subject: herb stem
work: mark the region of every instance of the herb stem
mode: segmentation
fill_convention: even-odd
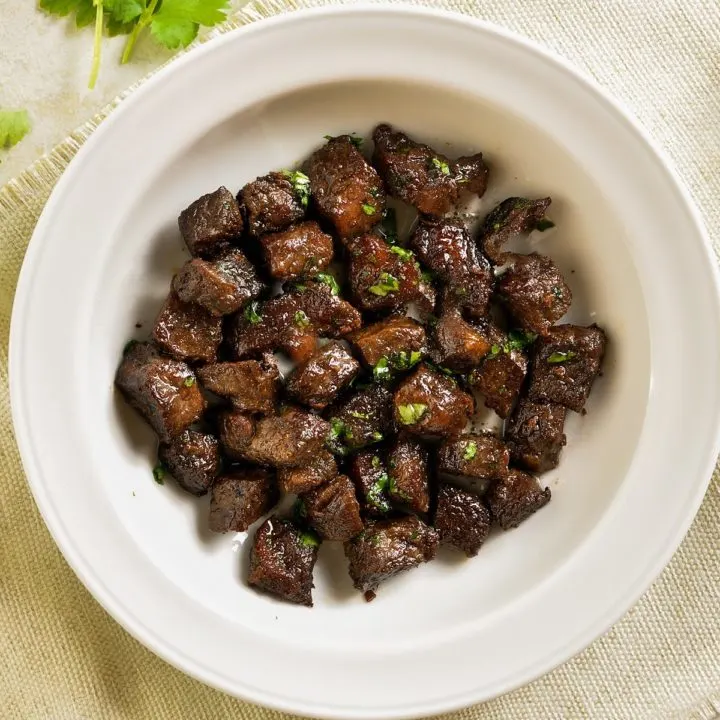
[[[103,0],[94,0],[96,12],[93,56],[90,75],[88,85],[89,89],[94,89],[96,84],[100,68],[101,54],[101,47],[104,15]]]
[[[126,64],[131,58],[136,42],[141,31],[148,26],[157,7],[159,0],[150,0],[150,3],[144,11],[133,28],[126,43],[121,60],[121,64]]]

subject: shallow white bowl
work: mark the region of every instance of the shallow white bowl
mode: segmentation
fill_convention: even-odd
[[[720,325],[715,267],[697,214],[672,173],[641,132],[607,97],[568,66],[515,36],[475,21],[428,11],[374,7],[310,12],[267,21],[225,36],[173,64],[141,88],[104,123],[74,160],[47,204],[27,254],[14,309],[11,343],[11,384],[15,429],[32,490],[54,538],[79,577],[110,613],[149,648],[195,677],[241,697],[285,710],[334,718],[414,716],[440,712],[486,699],[529,681],[572,656],[604,631],[635,602],[677,548],[701,500],[718,448]],[[554,492],[551,504],[517,530],[493,538],[472,562],[444,552],[439,560],[387,583],[370,605],[350,588],[340,547],[324,546],[316,574],[315,609],[289,606],[250,591],[243,582],[247,554],[244,535],[212,537],[205,530],[207,504],[152,481],[153,439],[148,429],[113,394],[113,376],[124,344],[140,320],[145,334],[184,252],[176,227],[176,214],[197,196],[222,184],[236,189],[267,169],[293,165],[321,142],[323,135],[352,131],[367,134],[378,121],[392,122],[452,155],[482,149],[492,164],[492,183],[485,207],[506,194],[552,195],[556,229],[539,237],[536,246],[559,262],[576,296],[569,320],[600,323],[610,333],[609,355],[584,417],[570,417],[567,447],[560,468],[546,477]]]

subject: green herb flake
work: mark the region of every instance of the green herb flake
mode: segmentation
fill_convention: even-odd
[[[477,445],[475,441],[471,441],[466,444],[463,456],[464,461],[471,461],[476,457],[477,453]]]
[[[373,377],[378,382],[384,382],[390,379],[391,375],[387,357],[381,357],[373,368]]]
[[[390,252],[396,254],[401,260],[406,261],[410,261],[415,257],[411,251],[401,247],[398,245],[394,245],[390,247]]]
[[[351,411],[350,414],[353,418],[361,420],[369,420],[370,418],[368,414],[357,411]]]
[[[301,525],[305,523],[307,519],[307,508],[304,502],[299,497],[295,502],[292,507],[292,514],[293,518],[297,524]]]
[[[0,149],[10,149],[19,143],[29,132],[31,128],[29,113],[25,110],[0,110]]]
[[[333,275],[328,273],[320,273],[315,276],[315,280],[319,282],[323,283],[329,286],[331,290],[332,294],[338,296],[340,293],[340,289],[339,285],[337,281]]]
[[[554,352],[545,359],[548,364],[560,364],[572,359],[577,356],[574,351],[561,352],[563,351]]]
[[[259,304],[257,301],[253,301],[246,306],[243,314],[245,318],[249,323],[253,325],[258,324],[262,322],[262,315],[258,312]]]
[[[498,356],[502,351],[502,347],[496,343],[491,346],[490,352],[486,355],[486,359],[492,359]]]
[[[194,377],[190,376],[192,377],[187,377],[184,381],[184,386],[189,388],[190,387],[194,386],[196,381]]]
[[[302,328],[306,328],[310,324],[310,320],[305,312],[299,309],[294,316],[294,321],[297,326]]]
[[[310,192],[310,178],[302,172],[297,170],[282,170],[281,174],[289,180],[300,203],[303,208],[307,208],[309,204]]]
[[[432,157],[432,165],[437,169],[444,175],[450,175],[450,168],[447,162],[443,161],[436,157]]]
[[[156,483],[163,485],[165,476],[168,473],[165,467],[162,463],[158,463],[153,470],[153,477]]]
[[[379,456],[375,455],[372,458],[371,464],[373,468],[378,469],[381,467],[381,461]]]
[[[362,205],[363,212],[367,215],[371,215],[375,214],[377,210],[375,206],[370,204],[364,203]]]
[[[537,222],[535,229],[540,232],[544,232],[554,227],[555,227],[555,223],[545,217]]]
[[[557,299],[562,300],[564,299],[564,294],[562,288],[558,286],[553,286],[551,290],[552,293]]]
[[[360,150],[363,144],[364,139],[361,137],[355,135],[355,133],[351,133],[350,140],[355,147],[356,149]]]
[[[381,513],[385,513],[390,511],[391,507],[386,496],[389,484],[389,478],[387,473],[382,473],[378,479],[371,485],[365,496],[367,503]]]
[[[311,548],[315,548],[320,546],[321,541],[318,535],[314,532],[310,530],[305,530],[300,533],[299,538],[301,543],[306,547]]]
[[[380,233],[388,244],[395,245],[398,241],[397,221],[395,208],[385,208],[383,215],[383,219],[379,227]]]
[[[410,538],[410,540],[413,541],[413,542],[418,540],[419,538],[419,531],[415,530],[411,533]]]
[[[331,426],[331,431],[330,435],[332,439],[339,439],[345,435],[346,427],[344,422],[338,418],[332,418],[330,422]]]
[[[427,405],[420,403],[412,403],[410,404],[397,406],[398,413],[400,417],[400,422],[404,425],[409,425],[416,424],[424,415],[427,409]]]
[[[504,352],[509,353],[515,350],[523,350],[533,344],[537,338],[537,334],[528,331],[518,330],[511,330],[508,334],[508,341],[504,347]]]
[[[377,431],[373,431],[371,435],[371,438],[373,442],[378,442],[382,441],[384,436],[381,432]]]
[[[386,272],[382,272],[376,282],[368,288],[369,292],[378,296],[384,297],[393,292],[396,292],[399,288],[399,281],[392,275]]]

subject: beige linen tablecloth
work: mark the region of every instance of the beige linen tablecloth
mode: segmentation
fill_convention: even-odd
[[[22,258],[38,215],[65,166],[101,118],[97,117],[13,182],[0,189],[0,322],[2,327],[0,435],[0,719],[77,720],[81,718],[162,719],[278,718],[282,715],[232,699],[183,675],[143,648],[106,614],[69,570],[42,523],[26,485],[12,433],[7,383],[7,340],[13,293]],[[522,2],[445,0],[426,4],[473,15],[515,30],[560,53],[593,76],[628,107],[670,155],[702,210],[714,243],[720,243],[720,4],[715,0],[702,2],[659,0],[653,3],[612,0],[526,0]],[[573,660],[522,690],[452,716],[469,720],[564,718],[630,719],[711,718],[720,706],[720,484],[717,470],[704,504],[680,550],[654,586],[614,629]],[[228,28],[300,7],[325,5],[324,0],[270,1],[253,3],[234,17]]]

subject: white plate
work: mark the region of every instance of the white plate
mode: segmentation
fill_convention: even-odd
[[[111,614],[148,647],[188,673],[230,693],[276,708],[334,718],[414,716],[440,712],[489,698],[541,675],[597,638],[635,602],[677,548],[701,500],[717,451],[720,352],[718,297],[714,262],[696,212],[667,165],[633,123],[602,93],[565,64],[515,36],[476,21],[422,10],[373,7],[311,12],[266,21],[219,39],[175,63],[143,86],[100,127],[65,173],[42,215],[23,267],[12,323],[11,386],[16,433],[33,492],[50,530],[77,575]],[[377,121],[389,121],[453,154],[482,148],[493,165],[490,202],[507,193],[552,194],[556,229],[539,237],[539,247],[558,261],[576,295],[570,319],[606,326],[611,341],[603,378],[598,381],[585,417],[570,417],[566,453],[558,471],[546,476],[555,493],[549,506],[515,531],[493,538],[472,562],[449,554],[382,587],[375,602],[367,604],[350,588],[339,548],[325,547],[316,574],[315,609],[289,606],[252,592],[244,585],[245,537],[211,537],[205,530],[206,503],[152,482],[153,436],[114,395],[112,380],[122,349],[140,319],[145,334],[175,269],[184,257],[175,217],[193,198],[222,184],[236,189],[266,169],[292,165],[321,142],[323,135],[351,131],[367,133]]]

